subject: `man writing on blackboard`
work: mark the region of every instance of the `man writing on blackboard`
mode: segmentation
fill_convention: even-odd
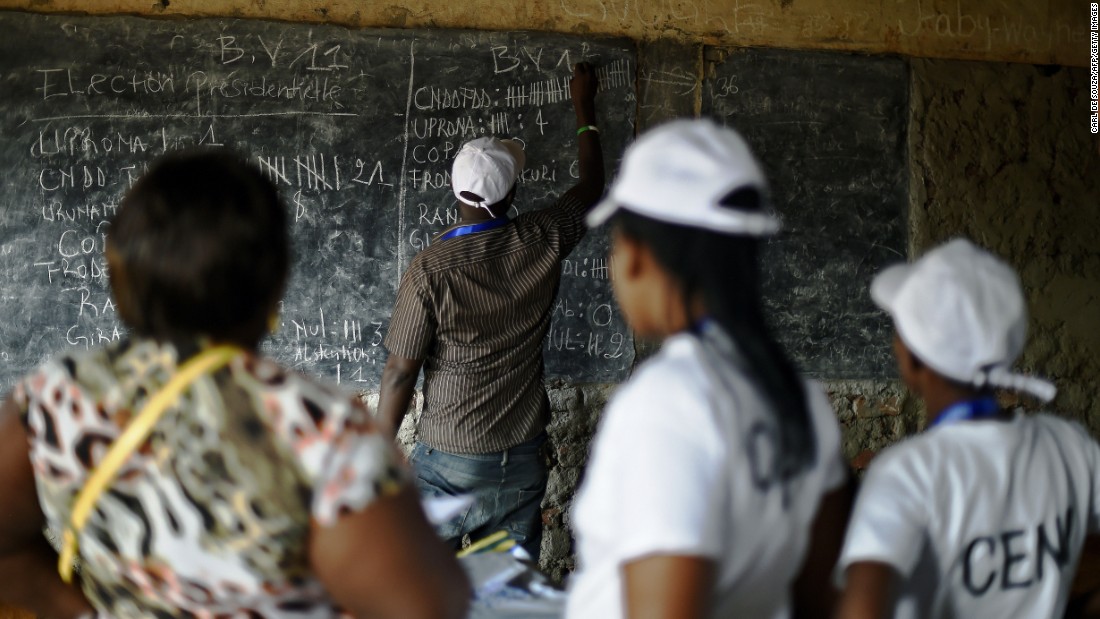
[[[546,472],[539,452],[546,439],[549,406],[543,382],[542,349],[560,279],[560,264],[585,234],[584,216],[604,192],[604,171],[594,104],[597,81],[591,65],[576,64],[570,86],[576,116],[580,181],[549,207],[508,219],[525,158],[518,142],[482,137],[466,143],[452,162],[452,188],[459,202],[461,220],[415,257],[402,279],[385,343],[389,356],[382,375],[379,416],[395,435],[408,408],[419,372],[424,369],[424,409],[411,459],[417,470],[418,484],[422,495],[474,495],[476,503],[438,532],[458,548],[465,534],[475,540],[504,528],[537,559],[541,533],[540,503],[545,492]]]

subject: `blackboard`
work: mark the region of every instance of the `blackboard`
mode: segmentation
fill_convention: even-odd
[[[586,59],[597,65],[601,88],[597,105],[609,176],[634,129],[634,44],[626,40],[529,33],[347,29],[342,27],[224,19],[158,20],[130,17],[51,16],[0,12],[0,366],[0,388],[8,389],[17,377],[61,349],[99,346],[125,335],[109,296],[102,252],[106,225],[131,182],[161,153],[197,145],[224,145],[244,153],[278,184],[289,208],[295,257],[278,332],[264,344],[264,350],[289,365],[364,390],[376,389],[385,357],[382,343],[401,272],[433,235],[457,219],[449,186],[450,159],[465,140],[484,135],[510,136],[524,141],[528,163],[515,202],[520,212],[548,205],[576,181],[576,143],[568,83],[572,64]],[[544,351],[548,379],[612,383],[623,378],[633,362],[633,343],[610,293],[606,235],[592,234],[564,262],[561,289]]]
[[[804,371],[814,376],[832,378],[877,378],[897,375],[891,351],[892,326],[887,316],[875,307],[868,293],[871,278],[885,266],[906,259],[908,188],[906,137],[908,90],[907,66],[901,59],[823,52],[741,48],[707,50],[703,113],[739,130],[751,145],[767,173],[775,206],[783,219],[784,231],[768,243],[763,254],[766,313],[776,334]]]

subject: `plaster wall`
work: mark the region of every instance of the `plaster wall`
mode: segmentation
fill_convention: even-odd
[[[350,26],[461,28],[496,30],[536,30],[590,34],[622,35],[641,40],[666,38],[707,43],[847,50],[951,58],[962,58],[1085,66],[1087,60],[1088,4],[1079,0],[1045,0],[1006,2],[994,0],[554,0],[542,2],[511,2],[507,0],[467,0],[445,3],[423,0],[396,2],[368,2],[361,0],[61,0],[0,0],[0,7],[56,12],[121,13],[186,17],[215,16],[276,19],[299,22],[338,23]]]

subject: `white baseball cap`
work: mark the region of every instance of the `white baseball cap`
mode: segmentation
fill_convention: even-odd
[[[780,227],[779,221],[772,213],[742,210],[721,205],[720,201],[738,189],[755,189],[764,197],[767,193],[767,184],[762,171],[744,139],[735,131],[705,119],[683,119],[669,122],[643,135],[626,150],[620,174],[611,187],[607,197],[590,212],[586,220],[589,228],[601,225],[620,209],[668,223],[700,228],[722,233],[760,237],[774,234]]]
[[[464,144],[453,160],[451,179],[453,191],[458,200],[466,204],[485,208],[502,200],[511,190],[524,167],[525,161],[525,154],[519,143],[513,140],[488,137],[482,137],[470,141]],[[481,201],[470,199],[462,195],[462,192],[468,192],[480,197]]]
[[[914,355],[938,373],[950,379],[980,388],[987,386],[1026,391],[1046,401],[1053,399],[1057,388],[1045,380],[1014,373],[1009,369],[1024,349],[1028,319],[1025,301],[1017,274],[1006,263],[964,239],[956,239],[931,250],[914,263],[891,266],[874,277],[870,290],[873,301],[891,315],[900,338]]]

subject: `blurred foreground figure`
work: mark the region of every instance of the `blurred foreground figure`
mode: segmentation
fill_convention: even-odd
[[[589,464],[573,513],[580,569],[569,592],[568,618],[614,619],[620,617],[748,617],[763,619],[827,615],[835,598],[829,578],[839,549],[850,499],[836,418],[821,386],[802,378],[767,329],[762,309],[759,254],[763,239],[777,231],[779,224],[768,208],[766,180],[742,136],[706,120],[670,122],[646,134],[627,150],[620,175],[609,195],[588,217],[589,226],[611,223],[614,294],[636,336],[663,340],[662,351],[644,363],[616,393],[600,421]]]

